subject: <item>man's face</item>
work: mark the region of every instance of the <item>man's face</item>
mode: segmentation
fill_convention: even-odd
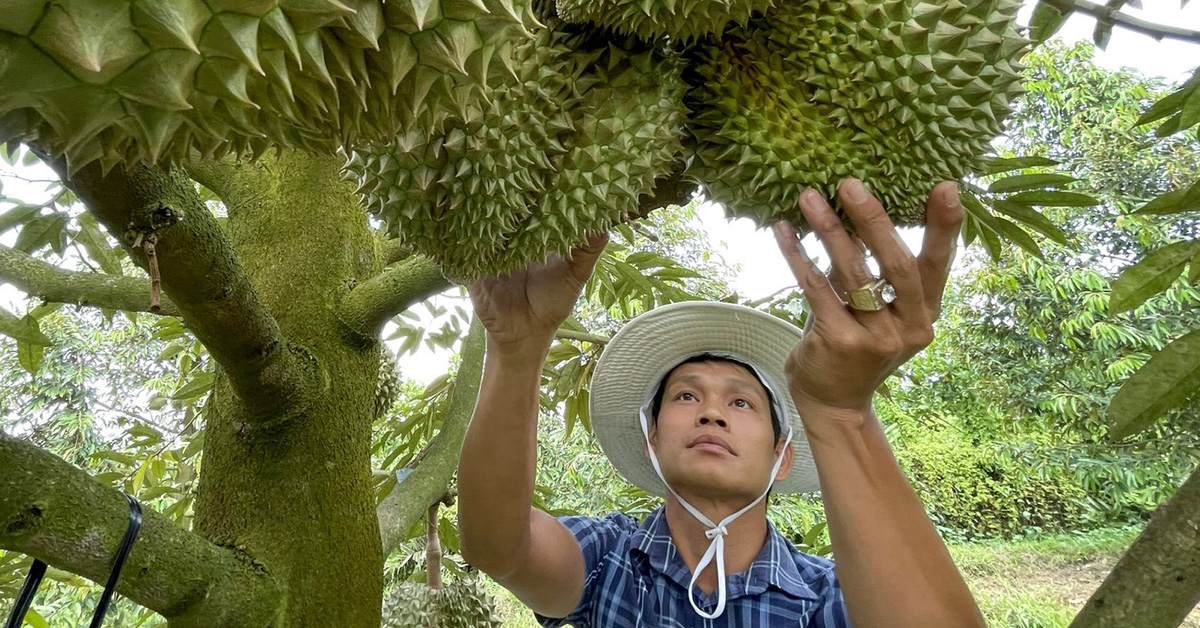
[[[649,434],[666,481],[681,494],[710,499],[734,498],[748,502],[756,498],[766,489],[770,472],[784,441],[775,442],[768,393],[752,373],[740,365],[722,361],[686,363],[673,371],[666,381],[659,415]],[[791,456],[787,455],[777,479],[785,478],[791,466]]]

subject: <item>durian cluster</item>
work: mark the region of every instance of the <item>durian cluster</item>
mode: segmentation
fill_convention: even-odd
[[[380,345],[380,366],[377,376],[375,399],[375,414],[376,418],[383,417],[396,401],[400,393],[400,377],[399,366],[394,355],[386,347]]]
[[[382,628],[498,628],[502,623],[494,601],[476,579],[458,578],[440,590],[435,590],[422,583],[406,583],[398,587],[384,600]]]
[[[855,0],[833,3],[816,0],[794,0],[716,41],[698,44],[691,52],[688,128],[695,157],[687,173],[733,215],[749,217],[764,226],[785,217],[799,222],[797,200],[805,187],[815,187],[832,199],[839,181],[852,175],[865,181],[899,225],[923,222],[927,194],[938,181],[960,179],[976,168],[1020,92],[1018,59],[1031,43],[1019,33],[1014,20],[1021,0]]]
[[[637,36],[645,40],[652,40],[662,37],[685,42],[713,35],[718,35],[730,24],[744,25],[754,13],[761,13],[775,5],[777,0],[675,0],[660,2],[641,0],[557,0],[557,14],[567,21],[579,23],[590,22],[610,27],[623,34]]]
[[[272,147],[329,153],[342,146],[389,137],[403,130],[434,127],[446,116],[458,114],[482,83],[490,65],[526,28],[528,16],[519,15],[509,0],[149,0],[13,0],[0,9],[0,141],[35,141],[48,150],[65,156],[72,170],[98,159],[108,168],[117,163],[185,162],[194,150],[203,159],[232,153],[256,155]]]
[[[391,230],[413,249],[438,261],[447,277],[460,281],[506,272],[554,253],[564,254],[592,233],[603,231],[637,211],[639,197],[652,191],[655,179],[668,173],[681,154],[684,118],[683,85],[678,57],[657,47],[572,32],[551,18],[532,40],[516,45],[508,72],[492,81],[484,105],[436,136],[412,130],[386,146],[359,149],[351,157],[347,169],[355,175],[370,209],[385,219]]]

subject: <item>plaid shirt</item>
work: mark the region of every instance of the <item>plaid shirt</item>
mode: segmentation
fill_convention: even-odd
[[[582,551],[586,573],[583,596],[578,607],[567,618],[536,617],[543,626],[554,627],[570,624],[580,628],[693,628],[793,626],[815,628],[850,628],[843,597],[831,560],[800,553],[768,521],[768,534],[764,546],[747,572],[727,576],[727,604],[723,614],[713,621],[697,615],[688,600],[688,586],[692,574],[679,555],[670,535],[662,506],[648,516],[640,526],[629,516],[618,512],[601,519],[585,517],[563,517],[559,519],[576,536]],[[717,598],[697,591],[698,605],[709,614],[715,609]]]

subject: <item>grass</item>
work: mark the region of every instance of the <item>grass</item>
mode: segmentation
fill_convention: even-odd
[[[1126,527],[1092,531],[1084,533],[1051,535],[1005,542],[995,541],[954,544],[948,548],[973,591],[990,627],[995,628],[1065,628],[1115,562],[1137,535],[1138,528]],[[531,613],[507,591],[491,584],[505,628],[534,628],[538,626]],[[1200,610],[1183,625],[1200,628]]]

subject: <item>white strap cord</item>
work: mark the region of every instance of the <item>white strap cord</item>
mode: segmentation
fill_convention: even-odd
[[[712,541],[695,568],[688,588],[689,600],[695,612],[702,617],[709,619],[715,619],[723,614],[727,599],[724,554],[724,538],[728,533],[727,526],[738,517],[753,507],[768,494],[780,467],[787,447],[791,442],[793,433],[789,426],[783,449],[777,457],[772,469],[768,486],[759,497],[738,511],[726,517],[716,524],[680,496],[666,481],[663,475],[653,447],[649,442],[647,409],[644,405],[639,413],[642,432],[647,446],[651,463],[661,481],[687,511],[700,522],[709,527],[704,534]],[[718,584],[718,599],[716,608],[712,614],[704,613],[697,604],[693,593],[697,579],[706,567],[715,560]],[[787,418],[783,413],[778,416]]]

